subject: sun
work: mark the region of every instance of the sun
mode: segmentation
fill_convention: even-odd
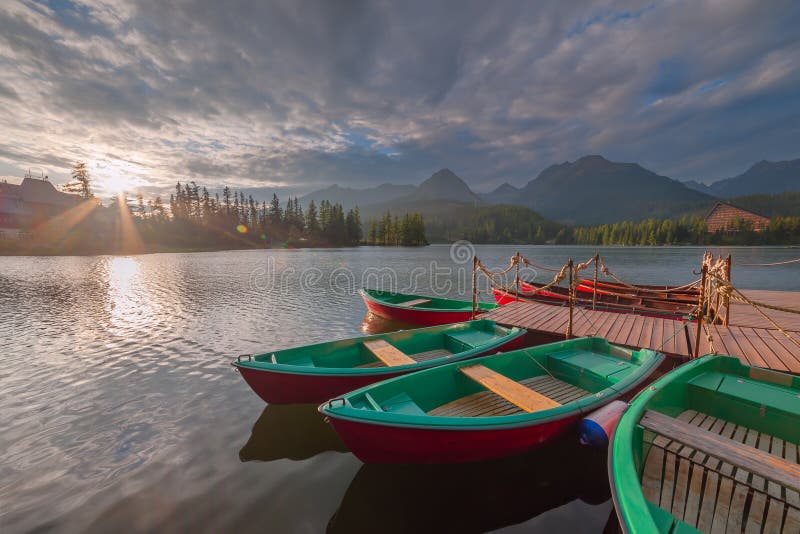
[[[105,189],[109,192],[117,195],[122,193],[131,191],[136,185],[129,179],[120,175],[112,175],[105,179],[104,183]]]

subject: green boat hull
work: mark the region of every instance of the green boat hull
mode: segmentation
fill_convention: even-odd
[[[783,532],[800,532],[800,509],[792,509],[778,501],[769,501],[769,496],[742,484],[752,480],[754,485],[763,484],[754,474],[750,480],[745,472],[677,441],[672,441],[643,428],[642,418],[647,413],[663,414],[729,439],[733,442],[762,450],[797,462],[796,447],[800,440],[800,378],[776,372],[744,366],[736,357],[708,355],[686,364],[662,377],[635,398],[618,423],[609,450],[609,473],[616,510],[623,530],[630,533],[658,533],[735,530],[741,532],[744,527],[758,529],[766,517],[773,530],[784,518],[771,515],[777,510],[787,510]],[[792,498],[800,505],[798,494],[786,489],[786,503]]]

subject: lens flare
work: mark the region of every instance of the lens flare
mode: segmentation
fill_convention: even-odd
[[[244,225],[243,224],[239,224],[236,228],[237,231],[242,234],[246,234],[248,232],[248,228]]]

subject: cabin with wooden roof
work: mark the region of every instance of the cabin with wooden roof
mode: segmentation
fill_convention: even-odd
[[[13,184],[6,181],[0,182],[0,234],[14,236],[43,221],[60,214],[79,203],[81,199],[79,195],[68,194],[57,190],[51,182],[45,178],[37,179],[28,174],[20,184]]]
[[[734,233],[742,230],[746,228],[757,232],[767,229],[770,222],[769,218],[724,202],[717,202],[708,213],[705,218],[707,232],[712,233],[722,232],[727,233]]]

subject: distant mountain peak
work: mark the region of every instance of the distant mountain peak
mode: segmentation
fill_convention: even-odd
[[[585,164],[608,163],[612,163],[601,155],[586,155],[576,160],[575,164]]]
[[[491,193],[495,194],[510,192],[518,192],[519,190],[518,188],[512,185],[505,181],[504,183],[495,188]]]
[[[449,169],[443,168],[421,183],[412,196],[414,199],[423,200],[429,200],[440,199],[455,202],[467,203],[480,202],[479,198],[462,179]]]
[[[762,160],[754,164],[742,174],[729,178],[716,181],[707,188],[710,193],[720,198],[729,198],[754,194],[774,194],[791,191],[800,191],[800,159],[770,162],[766,160]]]

